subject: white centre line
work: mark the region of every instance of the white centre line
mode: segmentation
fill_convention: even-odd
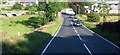
[[[79,34],[77,34],[80,40],[82,41],[82,39]]]
[[[76,30],[74,26],[73,25],[73,29]]]
[[[90,55],[93,55],[89,49],[86,45],[87,44],[83,43],[84,47],[86,48]],[[80,40],[82,41],[82,39],[78,33],[74,26],[72,26],[75,31],[77,34]],[[72,22],[71,23],[72,25]]]
[[[72,21],[71,24],[76,33],[81,41],[82,41],[82,39],[75,28],[72,24]],[[83,43],[84,47],[86,48],[90,55],[93,55],[89,49],[86,45],[87,44]]]
[[[90,54],[91,55],[93,55],[86,45],[87,44],[83,44],[87,50]]]
[[[75,28],[75,32],[78,34],[77,30]]]

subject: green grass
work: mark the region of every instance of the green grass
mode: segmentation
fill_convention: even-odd
[[[3,6],[5,7],[0,7],[0,11],[2,9],[8,10],[12,10],[10,9],[12,8],[8,7]]]
[[[0,25],[2,29],[2,31],[7,32],[15,36],[19,35],[18,34],[19,31],[21,35],[22,35],[27,32],[29,32],[33,29],[31,28],[29,28],[24,25],[15,23],[15,22],[19,21],[28,20],[29,17],[34,16],[36,15],[24,15],[22,16],[13,17],[6,19],[4,19],[0,20],[0,22],[3,22],[1,23],[0,24]]]
[[[25,15],[21,16],[13,17],[6,19],[0,20],[0,22],[3,22],[1,23],[0,24],[0,25],[2,29],[0,32],[3,32],[1,33],[0,34],[2,34],[1,38],[3,39],[3,43],[1,44],[3,44],[3,48],[2,49],[3,53],[35,53],[37,49],[39,49],[47,40],[48,42],[48,39],[52,37],[58,28],[62,21],[61,17],[60,17],[55,21],[53,23],[53,25],[52,25],[47,28],[46,28],[44,32],[34,32],[34,28],[31,27],[31,28],[24,25],[20,23],[14,23],[18,21],[28,20],[28,18],[32,16],[36,17],[38,15]],[[18,35],[18,32],[20,32],[21,36]]]
[[[59,28],[59,24],[60,25],[62,21],[61,17],[60,17],[55,21],[54,21],[52,26],[48,27],[45,31],[45,32],[49,33],[53,36],[58,28]]]

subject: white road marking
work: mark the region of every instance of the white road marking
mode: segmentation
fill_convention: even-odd
[[[78,34],[77,30],[75,28],[75,32]]]
[[[120,47],[119,47],[113,43],[103,37],[89,29],[83,25],[86,29],[93,33],[94,33],[99,36],[99,37],[103,39],[117,48],[120,49]]]
[[[84,47],[86,48],[90,55],[93,55],[89,49],[86,45],[87,44],[83,43]],[[72,26],[75,31],[77,34],[80,40],[82,41],[82,39],[78,33],[74,26]]]
[[[42,52],[41,55],[43,55],[47,49],[48,47],[51,43],[55,37],[58,33],[64,21],[64,17],[63,20],[63,22],[62,23],[58,29],[56,33],[53,37],[49,42]]]
[[[73,23],[71,22],[70,22],[71,24]]]
[[[91,55],[93,55],[86,45],[87,44],[83,44],[89,53]]]
[[[77,34],[80,40],[82,41],[82,39],[79,34]]]
[[[73,29],[75,30],[74,26]]]

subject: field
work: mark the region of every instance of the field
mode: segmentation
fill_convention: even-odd
[[[0,7],[0,10],[10,10],[12,8],[8,7],[3,6],[5,7]]]
[[[59,26],[61,24],[62,20],[60,17],[55,21],[52,22],[52,25],[49,25],[40,32],[34,31],[35,29],[33,27],[29,27],[20,23],[16,23],[17,21],[21,21],[28,20],[28,18],[32,17],[36,17],[38,15],[21,15],[23,16],[18,16],[5,19],[0,20],[1,24],[0,22],[0,29],[1,27],[0,34],[1,34],[0,38],[2,38],[2,44],[3,48],[2,49],[3,53],[33,53],[37,51],[35,50],[38,50],[47,40],[48,42],[48,39],[52,37],[52,34],[53,36]]]

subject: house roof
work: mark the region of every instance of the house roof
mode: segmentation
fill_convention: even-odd
[[[120,1],[107,1],[104,3],[111,4],[116,4],[120,3]]]

